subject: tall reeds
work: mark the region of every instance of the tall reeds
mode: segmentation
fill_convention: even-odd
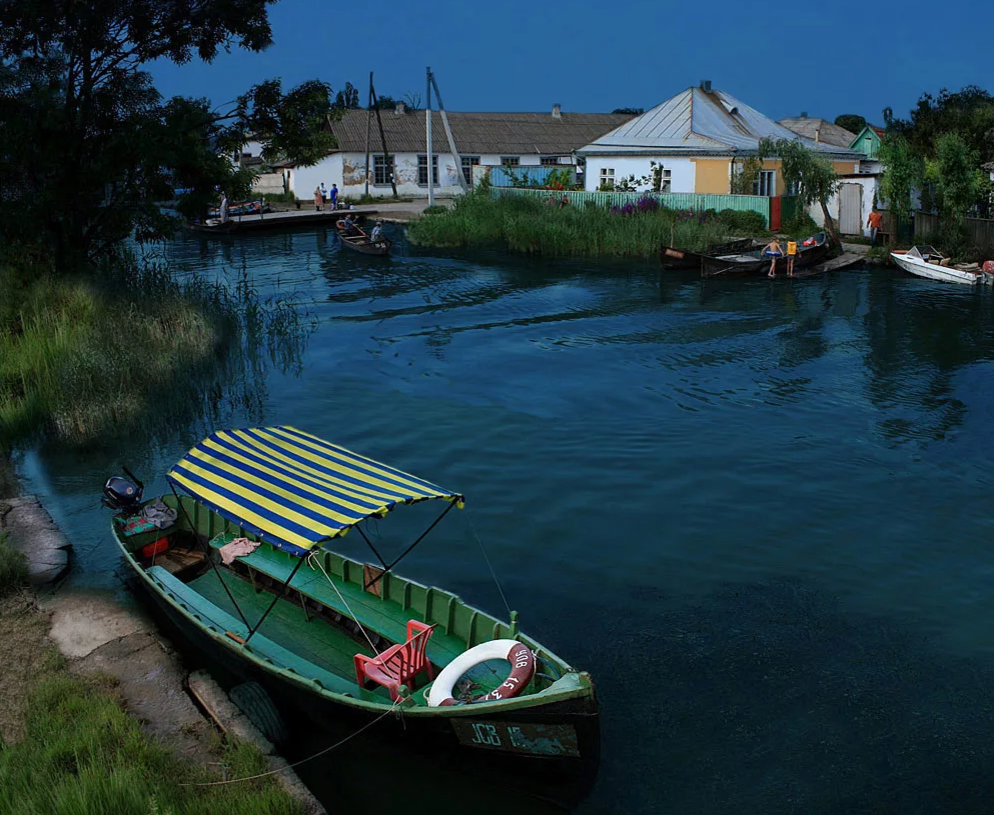
[[[408,238],[414,244],[436,247],[501,248],[516,252],[539,254],[546,257],[597,256],[656,258],[662,245],[675,245],[694,251],[702,251],[740,230],[715,215],[680,212],[663,208],[614,212],[595,206],[558,206],[552,194],[547,202],[535,198],[505,197],[495,200],[485,193],[476,193],[457,200],[452,208],[442,213],[426,215],[408,226]]]

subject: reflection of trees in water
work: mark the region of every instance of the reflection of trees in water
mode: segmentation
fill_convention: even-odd
[[[916,439],[939,440],[964,421],[967,411],[963,402],[953,396],[956,375],[962,369],[977,362],[994,358],[989,300],[982,293],[953,291],[902,279],[871,279],[868,289],[870,309],[863,322],[867,340],[865,361],[869,375],[868,394],[872,403],[889,414],[879,425],[881,434],[896,443]]]

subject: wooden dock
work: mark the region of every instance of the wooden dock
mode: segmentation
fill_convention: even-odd
[[[865,255],[851,252],[846,252],[841,255],[826,261],[811,268],[797,273],[795,277],[808,277],[822,274],[847,268],[861,262],[865,261]]]
[[[377,214],[377,208],[368,206],[361,206],[350,210],[336,210],[324,209],[319,211],[304,209],[232,217],[227,223],[201,224],[187,224],[185,228],[199,235],[207,235],[224,236],[269,230],[321,225],[334,227],[336,222],[350,214],[354,217],[365,217]]]

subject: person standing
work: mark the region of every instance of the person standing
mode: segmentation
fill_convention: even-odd
[[[320,186],[315,188],[314,195],[314,202],[316,211],[321,211],[324,200],[323,194]]]
[[[339,192],[337,186],[337,184],[333,183],[330,193],[330,199],[331,207],[334,211],[338,208],[338,196]]]
[[[320,182],[320,187],[322,198],[323,203],[326,203],[328,199],[328,192],[325,186],[324,182]]]
[[[774,237],[769,244],[765,246],[763,251],[765,255],[771,258],[771,265],[767,276],[772,278],[776,276],[775,271],[778,259],[783,256],[783,250],[776,237]]]
[[[794,265],[797,254],[797,241],[788,238],[786,245],[787,271],[789,277],[794,277]]]
[[[229,203],[226,194],[222,192],[219,209],[219,214],[221,223],[227,223],[229,219]]]
[[[882,221],[882,213],[880,213],[874,204],[868,217],[867,224],[870,230],[871,243],[871,247],[876,247],[877,243],[877,237]]]

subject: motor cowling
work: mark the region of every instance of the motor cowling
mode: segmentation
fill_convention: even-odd
[[[104,506],[126,515],[134,515],[140,511],[143,498],[143,485],[135,483],[121,476],[111,476],[106,482],[103,489],[103,497],[101,501]]]

